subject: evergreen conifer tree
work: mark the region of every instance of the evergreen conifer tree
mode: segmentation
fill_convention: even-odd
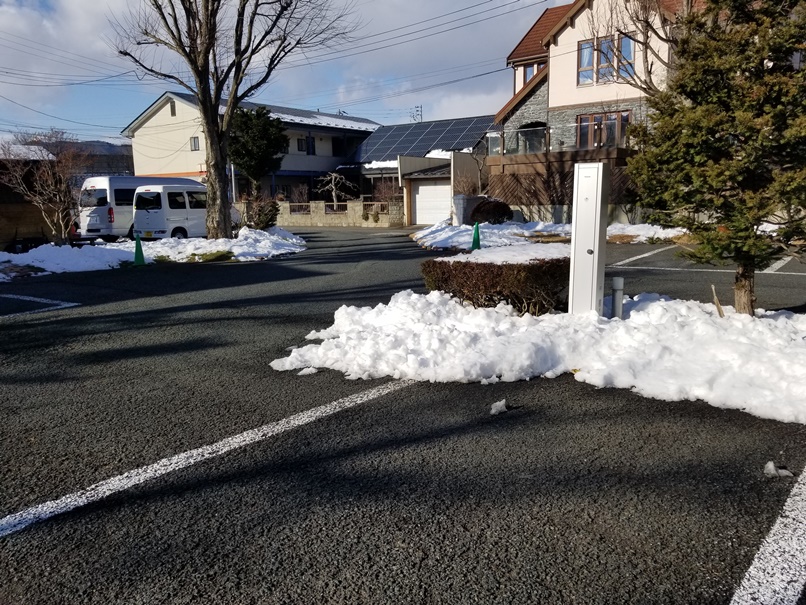
[[[734,262],[737,267],[734,286],[736,311],[752,315],[755,306],[754,275],[785,255],[802,255],[806,233],[806,70],[800,64],[806,49],[806,2],[790,0],[708,0],[704,10],[693,13],[682,22],[677,52],[666,90],[649,100],[652,111],[647,126],[639,126],[633,131],[641,152],[629,161],[629,171],[638,188],[642,204],[653,209],[664,223],[687,227],[695,242],[685,255],[698,262]]]
[[[250,179],[251,191],[246,207],[247,213],[246,221],[259,229],[275,226],[279,208],[277,201],[265,199],[262,194],[260,180],[264,175],[280,170],[284,150],[288,148],[289,138],[285,135],[281,119],[270,116],[270,111],[263,106],[255,109],[237,109],[233,115],[232,125],[229,137],[229,147],[230,157],[234,165]]]

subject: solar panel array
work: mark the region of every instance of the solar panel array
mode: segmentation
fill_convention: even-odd
[[[362,163],[396,160],[398,155],[422,157],[432,150],[458,150],[474,147],[492,127],[494,120],[494,115],[428,122],[415,123],[381,127],[363,142],[356,153],[356,161]]]

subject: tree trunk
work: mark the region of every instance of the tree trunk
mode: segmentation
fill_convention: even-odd
[[[755,271],[754,266],[740,263],[737,268],[734,285],[735,309],[739,313],[754,315],[756,298],[754,292],[754,277]]]
[[[207,191],[208,195],[207,206],[207,235],[209,239],[232,238],[232,230],[228,192],[229,185],[228,180],[226,158],[226,140],[219,127],[217,112],[212,110],[210,114],[212,118],[209,122],[205,124],[204,131],[207,149]]]

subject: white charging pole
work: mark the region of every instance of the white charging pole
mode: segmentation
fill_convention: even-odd
[[[569,293],[569,313],[579,314],[594,310],[601,315],[603,310],[606,231],[608,222],[607,209],[610,185],[610,166],[606,163],[577,163],[574,172],[574,187],[572,220],[571,263]]]

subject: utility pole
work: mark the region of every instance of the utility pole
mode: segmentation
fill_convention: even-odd
[[[416,105],[412,110],[410,116],[413,122],[423,122],[423,109],[422,105]]]

